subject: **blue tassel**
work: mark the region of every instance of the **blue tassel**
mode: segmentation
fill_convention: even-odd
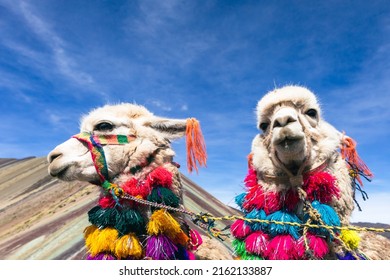
[[[326,225],[331,226],[339,226],[341,225],[340,220],[337,214],[334,209],[330,206],[325,204],[321,204],[320,202],[315,200],[312,203],[313,208],[317,210],[320,215],[322,220]],[[330,236],[329,230],[324,228],[311,228],[310,231],[316,234],[326,236]],[[304,218],[306,222],[309,218],[309,216],[307,213]],[[336,233],[339,233],[339,230],[334,229],[333,231]]]
[[[250,219],[254,219],[267,220],[265,211],[261,209],[261,210],[254,209],[245,216],[246,218]],[[268,224],[267,223],[255,222],[244,222],[254,231],[263,231],[267,228]]]
[[[242,211],[244,211],[243,206],[243,204],[245,200],[246,193],[244,193],[246,192],[242,193],[236,196],[235,199],[236,204],[239,206]]]
[[[346,252],[344,255],[340,254],[338,254],[336,253],[337,258],[340,260],[356,260],[356,259],[350,252]],[[357,255],[360,261],[361,260],[367,260],[367,259],[364,255],[358,254]]]
[[[268,226],[268,232],[273,236],[284,234],[289,234],[295,238],[293,239],[298,239],[300,236],[299,231],[299,227],[290,225],[282,224],[270,223]],[[283,210],[281,210],[273,213],[268,216],[267,219],[271,221],[288,222],[297,223],[301,224],[301,222],[299,218],[294,214],[293,213],[289,213]]]

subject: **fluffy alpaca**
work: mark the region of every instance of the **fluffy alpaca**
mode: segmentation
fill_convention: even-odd
[[[358,250],[359,237],[355,232],[346,230],[332,230],[307,228],[303,229],[293,224],[309,223],[317,225],[344,226],[349,225],[349,219],[354,208],[355,182],[362,182],[357,172],[363,172],[368,178],[372,175],[356,153],[353,140],[338,131],[321,117],[321,109],[314,94],[306,88],[295,86],[286,86],[267,93],[257,104],[257,125],[262,132],[253,138],[248,175],[245,180],[246,191],[235,199],[248,219],[267,220],[271,223],[252,223],[239,220],[232,225],[231,230],[236,239],[232,242],[237,255],[242,259],[305,259],[309,258],[324,259],[347,258],[351,256],[364,259],[363,253],[369,258],[375,258],[379,255],[368,251],[362,252]],[[370,242],[382,243],[387,241],[370,234],[372,238]],[[389,259],[389,252],[384,252],[382,258]],[[274,222],[290,222],[290,225],[278,224]]]
[[[175,139],[187,135],[189,168],[205,165],[206,157],[203,140],[198,122],[194,119],[183,120],[162,118],[155,116],[144,107],[132,104],[121,104],[117,105],[108,105],[94,110],[82,119],[80,133],[55,148],[48,156],[50,174],[64,181],[79,180],[102,186],[102,192],[98,205],[89,211],[89,219],[92,225],[85,229],[85,239],[90,259],[194,259],[192,252],[201,244],[201,237],[185,223],[182,214],[140,204],[134,201],[123,199],[123,194],[178,208],[182,208],[182,187],[178,165],[173,162],[174,151],[171,149],[170,142]]]

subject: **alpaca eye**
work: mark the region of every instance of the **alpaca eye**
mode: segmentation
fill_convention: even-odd
[[[312,118],[316,118],[317,116],[317,111],[314,109],[310,109],[306,112],[306,116],[307,115]]]
[[[259,127],[264,133],[266,131],[269,125],[269,123],[261,123],[259,126]]]
[[[94,127],[95,132],[96,131],[109,131],[113,130],[114,126],[110,123],[106,122],[103,122],[98,124]]]

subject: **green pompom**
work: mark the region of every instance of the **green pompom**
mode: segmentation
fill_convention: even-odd
[[[232,243],[232,246],[234,250],[234,253],[240,256],[246,253],[245,244],[245,242],[243,241],[238,239],[234,239]]]
[[[180,201],[178,197],[170,190],[166,188],[162,187],[157,187],[152,190],[150,194],[147,198],[148,201],[155,202],[161,204],[162,204],[173,207],[178,207]]]
[[[125,235],[131,232],[138,234],[146,233],[145,232],[146,228],[145,226],[145,222],[141,214],[137,211],[133,209],[124,209],[117,211],[116,217],[115,226],[114,226],[117,230],[120,236]]]
[[[241,256],[241,260],[264,260],[263,258],[257,255],[251,254],[247,252],[246,252],[242,255]]]
[[[101,229],[104,228],[112,226],[115,224],[117,211],[115,208],[103,208],[99,206],[94,206],[88,213],[89,222],[94,225]]]

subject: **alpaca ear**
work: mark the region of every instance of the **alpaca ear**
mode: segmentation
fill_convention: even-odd
[[[165,138],[172,140],[183,137],[185,135],[186,131],[187,124],[187,120],[179,119],[168,119],[156,117],[153,117],[153,119],[150,119],[143,124],[146,126],[152,128],[158,131],[163,134]]]
[[[198,171],[198,166],[206,166],[207,156],[206,148],[202,132],[200,126],[199,121],[194,118],[190,118],[185,120],[175,119],[165,119],[157,117],[154,117],[143,124],[158,131],[164,135],[168,139],[174,139],[186,136],[187,165],[188,171],[191,172],[194,170]]]

